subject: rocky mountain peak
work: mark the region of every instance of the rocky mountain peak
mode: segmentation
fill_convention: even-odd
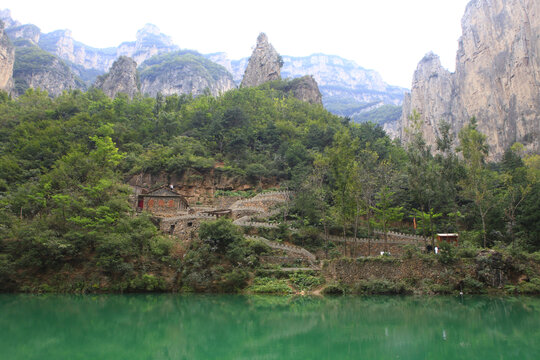
[[[5,31],[12,40],[21,39],[28,40],[32,45],[38,45],[41,34],[40,28],[32,24],[23,25],[12,27]]]
[[[316,82],[313,76],[307,75],[300,78],[297,78],[291,81],[290,90],[295,98],[299,99],[299,100],[313,104],[322,104],[322,95]]]
[[[21,23],[12,19],[11,15],[11,11],[8,9],[2,9],[4,10],[0,10],[0,20],[3,21],[5,29],[16,26],[20,26],[22,24]]]
[[[149,40],[153,42],[157,43],[162,46],[174,46],[173,42],[170,36],[163,34],[157,26],[152,24],[146,24],[143,28],[137,31],[136,38],[138,44],[141,44]]]
[[[421,61],[414,77],[411,94],[405,97],[402,120],[402,137],[409,122],[408,118],[414,109],[421,114],[423,126],[422,130],[428,143],[434,146],[436,130],[442,120],[451,124],[451,129],[455,136],[473,115],[478,120],[478,129],[487,135],[491,156],[494,160],[500,158],[505,150],[515,142],[522,142],[528,150],[536,152],[540,151],[540,51],[540,2],[536,0],[472,0],[467,6],[462,22],[462,35],[459,40],[459,47],[456,58],[456,71],[452,74],[442,68],[435,55],[431,55]]]
[[[139,92],[139,88],[137,70],[137,63],[132,59],[125,56],[120,56],[113,64],[108,74],[98,77],[94,86],[102,90],[105,94],[111,98],[113,98],[119,93],[126,93],[131,99]]]
[[[260,85],[268,81],[277,80],[281,79],[281,68],[283,65],[283,61],[281,57],[269,42],[266,33],[262,33],[258,36],[256,46],[249,61],[242,80],[241,87],[252,87]]]
[[[161,33],[159,27],[153,24],[147,23],[142,28],[137,31],[137,36],[136,34],[137,39],[144,37],[146,35],[160,35]]]

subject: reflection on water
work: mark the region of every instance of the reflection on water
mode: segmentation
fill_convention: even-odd
[[[326,298],[262,296],[196,295],[167,295],[38,296],[24,295],[0,295],[0,359],[370,359],[537,359],[540,352],[540,298],[440,297],[348,297]]]

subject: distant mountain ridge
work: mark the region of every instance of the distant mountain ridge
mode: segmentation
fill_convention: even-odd
[[[358,121],[366,121],[366,115],[376,113],[378,108],[382,107],[391,114],[387,118],[379,119],[383,122],[395,121],[401,117],[400,109],[406,89],[401,87],[388,85],[376,71],[364,69],[353,61],[334,55],[329,55],[318,53],[303,57],[295,57],[282,55],[283,63],[281,74],[283,78],[294,78],[306,75],[312,75],[316,81],[323,96],[323,105],[330,111],[338,115],[350,117]],[[220,52],[205,55],[211,60],[225,67],[230,72],[237,83],[241,81],[248,62],[249,58],[244,58],[237,60],[229,59],[226,53]]]
[[[281,74],[283,78],[298,78],[310,74],[315,79],[323,96],[323,104],[330,111],[338,115],[351,117],[354,121],[364,121],[370,118],[382,123],[390,122],[399,118],[403,95],[406,89],[386,84],[376,71],[362,68],[353,61],[336,56],[319,53],[303,57],[281,56],[283,63]],[[84,44],[73,39],[71,30],[58,30],[45,34],[41,33],[39,27],[31,24],[22,24],[12,19],[9,10],[0,10],[0,17],[6,25],[6,33],[12,41],[24,39],[61,60],[69,68],[69,72],[62,75],[65,79],[72,78],[76,80],[72,83],[66,82],[77,88],[85,88],[93,84],[97,77],[106,73],[120,56],[130,57],[136,62],[142,75],[150,69],[142,63],[156,56],[180,51],[180,47],[174,44],[170,37],[160,32],[158,26],[147,24],[137,32],[135,41],[123,42],[117,47],[99,49]],[[160,58],[169,61],[168,66],[159,66],[163,71],[167,70],[156,83],[156,77],[141,76],[141,93],[156,94],[161,86],[165,93],[192,91],[195,95],[203,92],[202,86],[210,89],[213,94],[225,91],[240,84],[248,63],[249,58],[234,60],[227,57],[226,53],[204,54],[207,59],[224,67],[225,72],[216,69],[208,62],[202,68],[194,63],[204,64],[202,59],[193,60],[186,76],[190,79],[183,82],[176,76],[171,76],[171,66],[178,71],[185,69],[187,58],[181,61],[176,57],[177,62],[174,66],[170,63],[171,57]],[[209,74],[219,73],[223,76],[218,79],[209,80]],[[156,67],[154,62],[152,75],[156,75]],[[55,85],[55,93],[63,89]],[[168,79],[177,84],[167,84]],[[26,83],[19,81],[19,85]]]

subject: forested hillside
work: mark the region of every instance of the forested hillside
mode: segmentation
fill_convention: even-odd
[[[219,171],[242,180],[255,191],[265,178],[296,192],[295,202],[285,217],[313,239],[313,234],[342,234],[372,236],[373,227],[385,231],[391,228],[412,232],[413,217],[418,223],[417,232],[430,238],[434,233],[459,231],[465,246],[534,251],[540,249],[540,181],[540,156],[525,154],[518,143],[508,150],[501,163],[486,164],[487,149],[485,136],[477,131],[474,120],[459,134],[460,144],[452,144],[447,125],[442,128],[436,151],[426,146],[419,130],[419,118],[410,130],[412,141],[406,149],[390,140],[379,126],[368,123],[358,125],[329,113],[321,106],[304,103],[277,89],[286,87],[280,82],[230,91],[220,96],[174,96],[156,98],[117,96],[113,101],[97,90],[65,92],[54,99],[44,92],[29,90],[15,100],[2,93],[0,100],[0,282],[3,289],[20,289],[24,277],[38,279],[43,274],[62,270],[68,273],[91,269],[113,281],[125,281],[121,288],[109,287],[108,291],[143,288],[127,279],[151,280],[141,277],[151,268],[181,269],[185,265],[173,239],[160,234],[147,214],[136,215],[127,201],[131,190],[123,184],[130,175],[142,173],[181,174],[191,169],[203,175],[211,171]],[[313,246],[330,246],[313,240]]]

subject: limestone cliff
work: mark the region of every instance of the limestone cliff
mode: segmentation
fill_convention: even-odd
[[[120,56],[113,64],[109,72],[102,76],[98,77],[94,86],[102,90],[109,97],[114,98],[119,93],[125,93],[131,98],[133,98],[135,94],[139,93],[139,89],[137,69],[137,63],[132,59],[125,56]]]
[[[116,48],[96,49],[74,40],[70,30],[57,30],[50,33],[42,34],[39,41],[39,46],[43,49],[58,56],[62,59],[66,60],[74,64],[79,65],[86,69],[97,69],[103,71],[108,70],[116,58]]]
[[[24,39],[30,41],[32,44],[37,45],[39,41],[41,33],[40,29],[36,26],[31,24],[22,25],[13,27],[6,29],[7,34],[11,40],[20,39]]]
[[[235,84],[230,73],[223,67],[208,60],[201,55],[193,51],[179,51],[152,57],[143,63],[140,68],[141,93],[155,96],[159,93],[165,96],[175,94],[187,94],[200,95],[208,91],[212,95],[216,96],[229,90],[235,88]]]
[[[74,89],[85,89],[85,84],[73,73],[68,65],[61,59],[33,45],[26,42],[23,46],[17,46],[15,53],[15,61],[13,69],[13,76],[15,84],[14,94],[19,95],[23,93],[29,88],[37,88],[48,91],[51,96],[56,96],[60,94],[65,90]]]
[[[280,71],[283,64],[283,61],[281,57],[269,42],[266,34],[262,33],[258,36],[256,46],[250,58],[242,80],[241,87],[254,87],[269,81],[281,79]]]
[[[292,94],[296,98],[302,101],[307,102],[313,104],[322,104],[322,95],[318,88],[318,84],[312,76],[307,75],[300,78],[293,79],[289,84],[288,89]]]
[[[2,9],[4,10],[0,10],[0,20],[3,21],[6,30],[7,29],[12,27],[16,27],[21,25],[21,23],[20,22],[13,19],[12,19],[11,15],[11,11],[8,9]]]
[[[420,116],[422,121],[422,131],[427,143],[431,145],[435,144],[439,133],[438,125],[441,120],[454,124],[458,121],[454,110],[456,97],[455,93],[455,88],[452,74],[447,70],[442,67],[439,57],[432,53],[428,53],[420,62],[413,76],[412,89],[410,94],[406,94],[403,102],[402,133],[401,137],[406,141],[408,140],[408,135],[406,130],[411,126],[409,117],[415,109]]]
[[[158,27],[152,24],[146,24],[143,28],[137,31],[135,42],[125,42],[120,45],[117,50],[117,56],[128,56],[132,58],[140,65],[146,60],[156,55],[175,51],[179,49],[178,45],[174,45],[170,37],[162,33]]]
[[[406,138],[405,129],[408,125],[408,119],[414,108],[420,113],[424,124],[423,131],[429,144],[433,145],[437,126],[442,119],[450,123],[455,134],[474,116],[478,119],[478,129],[487,135],[491,157],[497,160],[507,148],[517,141],[524,143],[530,151],[540,152],[540,2],[536,0],[473,0],[468,5],[462,20],[462,33],[456,59],[456,72],[451,74],[442,68],[434,56],[430,55],[423,59],[415,73],[411,95],[405,98],[402,120],[402,136]]]
[[[13,71],[15,55],[15,51],[13,46],[7,35],[4,31],[4,25],[2,21],[0,21],[0,89],[8,92],[12,92],[13,82]]]

